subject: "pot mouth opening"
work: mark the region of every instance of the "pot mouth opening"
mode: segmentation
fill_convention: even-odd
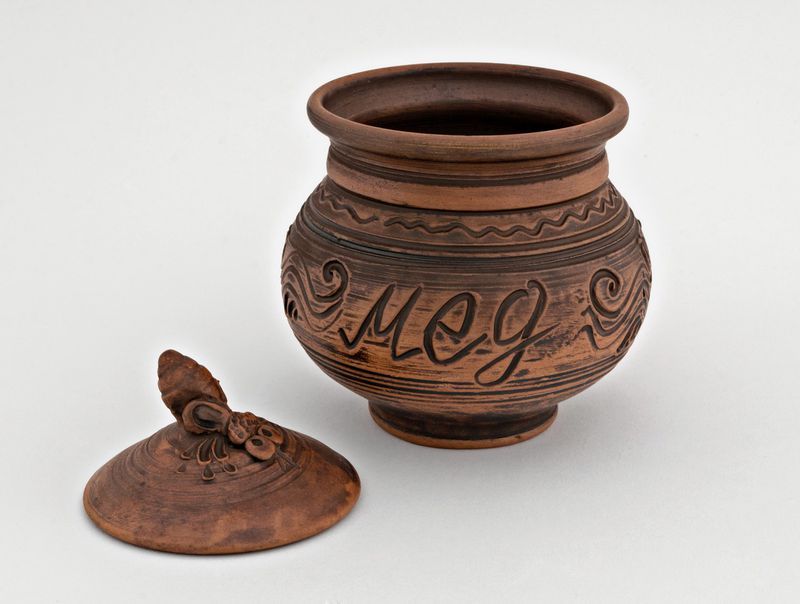
[[[507,107],[485,103],[473,106],[468,103],[446,102],[430,108],[412,109],[371,119],[366,121],[356,120],[367,125],[390,130],[422,134],[433,134],[463,136],[497,136],[548,131],[569,127],[581,123],[573,117],[534,109]]]
[[[624,127],[628,113],[627,103],[620,93],[605,84],[574,74],[541,68],[487,63],[441,63],[384,68],[355,74],[331,81],[315,91],[308,101],[308,115],[315,126],[330,137],[334,146],[344,146],[384,155],[445,161],[502,161],[541,158],[599,147]]]

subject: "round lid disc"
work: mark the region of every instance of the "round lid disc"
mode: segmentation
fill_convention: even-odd
[[[313,536],[341,520],[354,505],[361,491],[357,472],[345,458],[318,441],[248,413],[231,412],[215,379],[217,391],[203,394],[185,387],[167,388],[177,366],[184,380],[199,368],[211,376],[203,367],[174,351],[167,351],[159,362],[161,396],[179,420],[125,450],[105,464],[90,478],[84,493],[84,506],[91,519],[106,533],[135,545],[168,552],[199,554],[237,553],[273,548]],[[181,398],[175,392],[192,393]]]

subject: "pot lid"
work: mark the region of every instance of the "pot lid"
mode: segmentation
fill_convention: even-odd
[[[206,554],[236,553],[266,549],[291,543],[317,534],[341,520],[355,504],[361,490],[358,475],[348,460],[314,439],[246,412],[232,411],[217,380],[206,368],[172,349],[159,356],[158,386],[163,400],[178,421],[126,449],[102,466],[90,479],[83,494],[85,511],[100,529],[119,539],[146,548],[179,553]]]

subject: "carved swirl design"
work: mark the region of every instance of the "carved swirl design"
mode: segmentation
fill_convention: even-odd
[[[652,265],[651,264],[648,246],[644,237],[642,229],[641,222],[637,219],[637,244],[648,266]]]
[[[306,321],[312,330],[319,332],[326,330],[337,321],[342,311],[343,300],[349,284],[349,274],[343,263],[334,259],[328,261],[322,266],[321,275],[323,283],[331,288],[328,292],[321,292],[316,288],[311,274],[299,254],[287,246],[282,267],[283,299],[286,316],[293,321]]]
[[[596,350],[605,350],[613,348],[616,355],[625,352],[632,342],[637,333],[645,315],[649,298],[651,280],[650,267],[642,262],[629,282],[627,292],[622,288],[625,284],[621,276],[609,269],[602,269],[595,272],[590,280],[589,289],[590,305],[581,313],[589,320],[588,324],[581,329],[581,333],[585,333],[591,344]]]

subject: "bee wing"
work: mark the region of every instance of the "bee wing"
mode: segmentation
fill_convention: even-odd
[[[184,426],[187,431],[199,434],[210,432],[214,432],[225,433],[225,428],[232,413],[227,406],[203,400],[193,400],[185,406],[181,415],[181,420]]]
[[[264,437],[256,435],[247,440],[245,444],[245,448],[250,455],[257,459],[264,461],[271,459],[277,453],[277,447],[272,441]]]
[[[283,430],[278,426],[269,422],[264,422],[258,427],[257,434],[265,437],[277,445],[279,446],[285,441]]]

